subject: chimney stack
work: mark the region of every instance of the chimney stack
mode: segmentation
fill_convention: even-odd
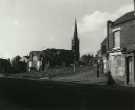
[[[111,31],[112,26],[113,22],[111,20],[107,21],[107,45],[108,51],[110,47],[109,46],[109,42]]]

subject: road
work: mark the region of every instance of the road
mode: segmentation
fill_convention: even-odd
[[[92,84],[93,85],[87,84],[79,84],[70,82],[70,83],[65,82],[51,81],[45,80],[47,81],[21,79],[9,78],[1,78],[0,81],[0,110],[134,110],[135,96],[135,90],[134,88],[120,87],[113,87],[96,85]]]

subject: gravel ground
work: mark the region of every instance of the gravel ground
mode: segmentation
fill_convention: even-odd
[[[46,72],[37,72],[23,73],[19,73],[7,76],[11,78],[28,79],[45,80],[51,80],[49,79],[56,81],[73,82],[80,83],[97,84],[106,84],[108,79],[107,78],[104,74],[100,74],[100,75],[97,79],[96,68],[96,67],[92,66],[94,67],[86,66],[76,67],[76,72],[74,72],[72,67],[55,68],[48,69],[48,71]]]
[[[108,79],[107,78],[104,74],[100,74],[100,75],[97,79],[96,68],[94,67],[83,67],[83,69],[79,68],[81,69],[75,73],[67,75],[59,75],[55,77],[52,77],[52,80],[59,81],[74,82],[83,83],[85,83],[96,84],[94,83],[99,84],[106,84]]]

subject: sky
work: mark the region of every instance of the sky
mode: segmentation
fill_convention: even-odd
[[[106,24],[107,20],[114,20],[116,19],[125,13],[134,9],[133,0],[0,0],[0,58],[11,58],[17,55],[23,56],[28,55],[30,51],[43,50],[49,48],[71,49],[71,41],[73,37],[75,17],[77,18],[78,27],[78,31],[80,42],[80,51],[81,55],[91,53],[95,54],[100,47],[100,44],[106,36]]]

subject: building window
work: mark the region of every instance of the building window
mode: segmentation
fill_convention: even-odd
[[[114,38],[114,48],[120,48],[120,30],[113,32]]]

